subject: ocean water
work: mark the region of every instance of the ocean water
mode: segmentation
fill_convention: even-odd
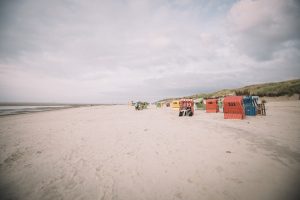
[[[0,116],[12,115],[19,114],[29,113],[45,111],[60,109],[72,107],[73,106],[67,105],[29,105],[19,105],[13,106],[7,105],[1,105],[0,108]]]

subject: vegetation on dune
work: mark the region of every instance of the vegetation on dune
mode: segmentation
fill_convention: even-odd
[[[211,98],[224,96],[233,95],[241,95],[239,96],[250,95],[264,97],[273,97],[284,96],[286,95],[291,96],[295,94],[300,94],[300,79],[295,79],[297,80],[291,80],[287,81],[270,83],[258,84],[247,86],[241,88],[233,89],[224,89],[216,92],[210,93],[201,93],[189,96],[182,97],[176,98],[171,98],[160,100],[161,101],[169,101],[178,99],[183,98],[194,98],[192,99],[201,98]]]
[[[236,94],[239,95],[245,95],[264,96],[273,97],[282,96],[286,95],[291,96],[295,94],[300,94],[300,79],[296,79],[298,80],[284,81],[285,82],[270,83],[247,86],[243,88],[235,90]]]

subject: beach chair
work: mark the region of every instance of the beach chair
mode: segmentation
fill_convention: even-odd
[[[194,101],[191,99],[181,99],[179,102],[179,117],[184,116],[193,116],[194,114]]]

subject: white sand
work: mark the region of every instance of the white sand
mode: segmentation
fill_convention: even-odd
[[[152,108],[141,111],[135,111],[133,107],[123,106],[105,106],[78,108],[14,116],[0,117],[0,193],[3,199],[114,199],[127,200],[160,199],[164,200],[175,199],[210,199],[214,200],[233,199],[241,200],[246,199],[291,199],[295,196],[300,184],[300,101],[290,101],[288,102],[274,102],[267,104],[267,117],[249,117],[245,120],[223,120],[223,114],[207,114],[203,111],[196,111],[195,116],[178,118],[178,112],[167,108]]]

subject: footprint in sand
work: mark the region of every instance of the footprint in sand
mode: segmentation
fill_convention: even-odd
[[[187,182],[192,183],[194,182],[190,179],[187,179]]]
[[[175,194],[175,197],[179,199],[182,199],[182,194],[179,192]]]
[[[4,160],[4,163],[10,167],[14,164],[13,163],[20,159],[20,158],[24,156],[24,153],[19,151],[18,149],[17,151],[13,153],[8,157]]]

